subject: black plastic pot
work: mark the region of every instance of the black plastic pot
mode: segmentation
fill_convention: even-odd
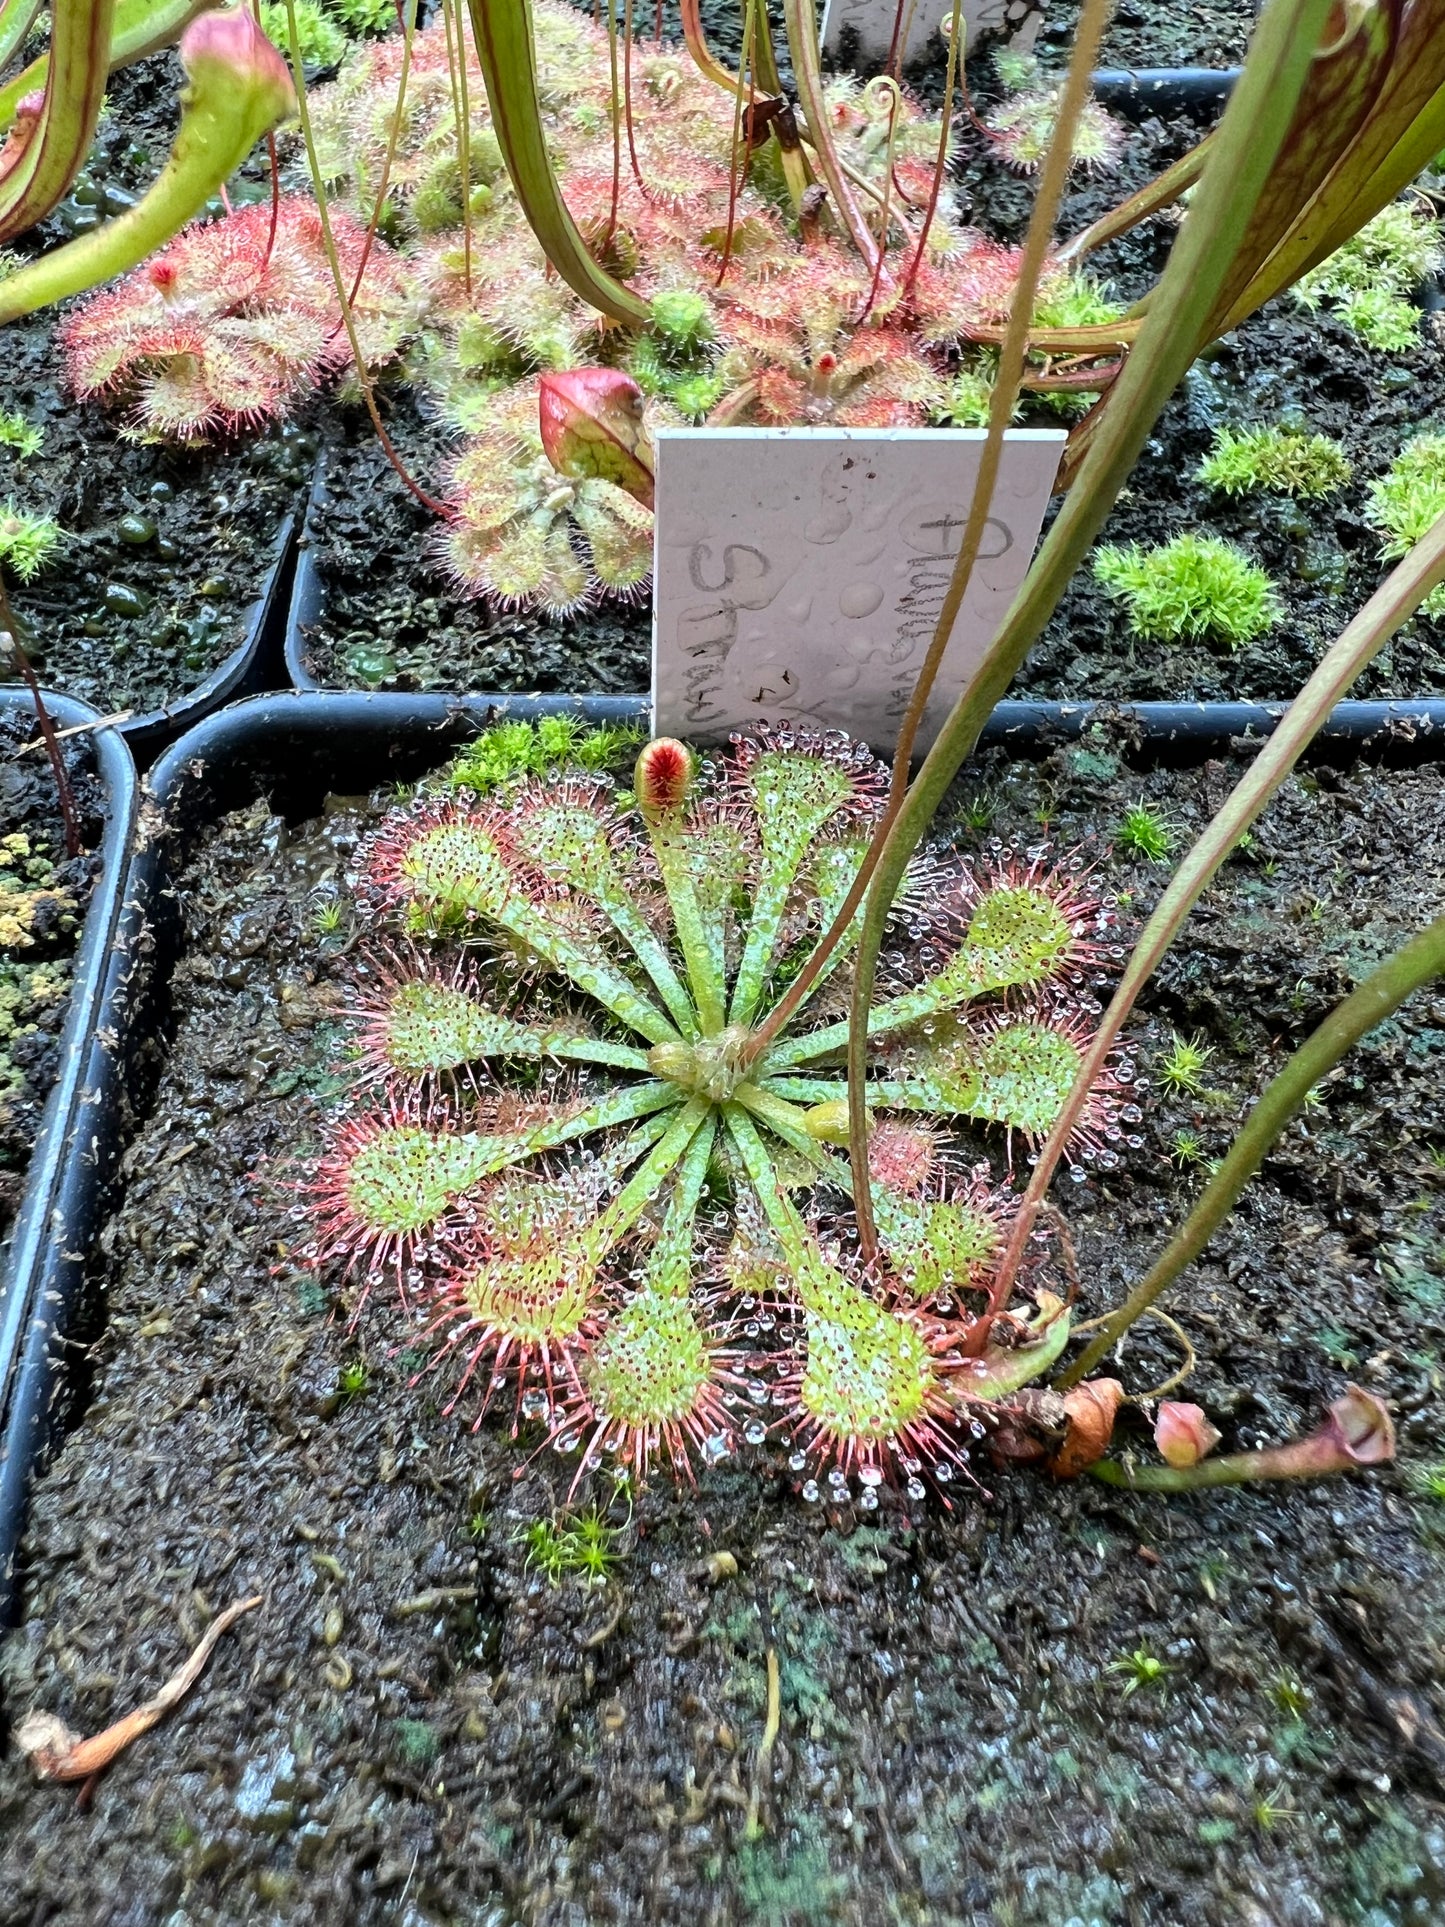
[[[269,567],[260,592],[245,613],[243,638],[197,687],[173,703],[131,718],[119,726],[140,768],[145,769],[172,742],[221,707],[276,685],[280,665],[277,659],[278,632],[289,604],[288,595],[298,527],[296,514],[288,512],[274,538]]]
[[[198,840],[221,816],[262,796],[293,819],[317,812],[328,792],[353,793],[422,776],[492,718],[575,712],[595,721],[645,720],[646,704],[641,698],[399,695],[328,692],[272,695],[237,704],[209,718],[166,752],[145,782],[145,803],[98,1004],[88,1006],[94,1034],[74,1099],[63,1168],[53,1192],[55,1258],[36,1303],[44,1306],[15,1359],[0,1502],[0,1616],[10,1560],[21,1533],[27,1484],[61,1415],[70,1416],[79,1401],[64,1396],[77,1353],[64,1342],[83,1312],[84,1255],[116,1198],[120,1157],[135,1117],[143,1111],[164,1053],[172,971],[179,957],[181,926],[177,883]],[[1040,757],[1062,741],[1077,740],[1101,719],[1124,728],[1128,752],[1141,766],[1198,764],[1240,739],[1268,735],[1284,706],[1147,704],[1130,708],[1016,702],[998,706],[983,739],[1025,757]],[[1445,703],[1349,703],[1337,709],[1311,753],[1315,759],[1346,763],[1363,756],[1398,765],[1445,758]]]
[[[13,1603],[13,1562],[30,1478],[43,1458],[56,1412],[54,1394],[66,1374],[65,1337],[103,1200],[89,1163],[96,1124],[88,1071],[122,904],[122,889],[140,795],[132,754],[116,728],[103,728],[93,734],[95,759],[107,803],[100,864],[73,968],[70,1001],[60,1047],[60,1064],[35,1143],[22,1200],[7,1243],[0,1250],[0,1628],[8,1623]],[[59,729],[97,722],[97,712],[79,702],[47,693],[44,702]],[[7,710],[30,711],[30,694],[4,688],[0,702]]]

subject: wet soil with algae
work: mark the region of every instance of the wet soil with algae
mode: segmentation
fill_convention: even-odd
[[[49,759],[33,745],[39,736],[29,704],[0,709],[0,1257],[20,1202],[45,1103],[57,1075],[59,1043],[68,1009],[73,958],[98,865],[94,854],[103,828],[104,797],[95,774],[91,746],[83,736],[62,746],[84,848],[75,858],[66,855],[64,827]]]
[[[107,713],[142,714],[182,700],[249,635],[255,603],[281,556],[282,525],[290,509],[300,506],[316,450],[310,431],[297,422],[237,443],[185,450],[129,442],[119,434],[125,409],[78,403],[69,391],[55,337],[57,317],[76,302],[6,326],[0,404],[41,438],[34,454],[0,443],[0,513],[7,502],[58,523],[62,538],[50,564],[28,584],[9,584],[27,650],[46,683]],[[22,243],[25,251],[49,249],[123,211],[149,185],[169,148],[183,75],[173,53],[163,53],[116,74],[88,160],[65,202]],[[239,200],[261,192],[258,183],[239,179],[232,184]]]
[[[267,1602],[227,1635],[193,1698],[90,1792],[36,1786],[12,1753],[0,1766],[0,1923],[382,1923],[582,1927],[604,1922],[964,1927],[1422,1927],[1445,1916],[1445,1509],[1416,1476],[1440,1454],[1445,1286],[1445,993],[1422,994],[1328,1081],[1173,1302],[1202,1359],[1191,1387],[1234,1447],[1303,1432],[1350,1377],[1391,1401],[1403,1462],[1371,1477],[1168,1501],[977,1467],[982,1488],[901,1512],[809,1508],[772,1450],[706,1471],[695,1493],[657,1482],[628,1503],[586,1490],[616,1524],[616,1565],[603,1584],[549,1583],[519,1541],[564,1504],[574,1464],[441,1415],[431,1382],[410,1391],[415,1334],[379,1293],[354,1331],[340,1284],[296,1267],[280,1182],[332,1092],[348,933],[317,934],[374,804],[354,797],[294,823],[256,803],[207,834],[180,884],[185,943],[155,1096],[140,1098],[124,1196],[96,1255],[88,1409],[36,1492],[25,1549],[24,1620],[0,1652],[7,1717],[40,1704],[91,1732],[148,1696],[228,1601],[259,1590]],[[1437,771],[1359,769],[1300,774],[1218,882],[1148,998],[1132,1046],[1153,1090],[1124,1165],[1063,1186],[1090,1312],[1118,1299],[1284,1054],[1362,971],[1438,909],[1445,892],[1445,810]],[[963,777],[964,846],[1094,843],[1105,888],[1142,912],[1164,873],[1110,847],[1124,809],[1146,799],[1183,838],[1216,806],[1239,765],[1150,774],[1128,766],[1124,736],[1103,732],[1036,765],[985,757]],[[1212,1048],[1200,1096],[1169,1097],[1156,1072],[1176,1030]],[[1141,1392],[1174,1368],[1170,1342],[1146,1326],[1127,1344],[1121,1375]],[[768,1647],[779,1655],[782,1721],[771,1757],[761,1758]],[[1141,1649],[1163,1669],[1131,1692]]]

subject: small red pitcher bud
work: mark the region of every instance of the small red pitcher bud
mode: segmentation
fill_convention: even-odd
[[[1169,1465],[1176,1467],[1192,1466],[1207,1456],[1219,1442],[1221,1434],[1209,1421],[1202,1408],[1194,1404],[1164,1401],[1159,1404],[1155,1428],[1155,1441],[1160,1452]]]
[[[573,478],[594,478],[615,484],[650,510],[655,505],[651,450],[642,416],[642,392],[630,377],[616,369],[587,368],[561,372],[547,371],[539,379],[539,424],[544,451],[558,474]]]

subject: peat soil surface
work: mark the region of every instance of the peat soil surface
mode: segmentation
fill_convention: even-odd
[[[0,444],[0,501],[58,522],[64,538],[49,566],[28,585],[10,587],[28,652],[49,685],[109,713],[141,714],[180,699],[197,686],[243,639],[248,611],[271,570],[282,519],[299,502],[314,459],[315,439],[295,423],[238,444],[182,450],[129,442],[120,433],[126,409],[78,403],[68,389],[55,337],[58,319],[80,303],[70,302],[7,326],[0,407],[19,415],[44,438],[37,453],[27,456]],[[89,159],[65,203],[22,244],[26,250],[51,248],[129,206],[152,181],[168,153],[183,72],[169,52],[112,75],[107,105]],[[234,184],[241,199],[261,192],[255,181]]]
[[[1395,1927],[1445,1918],[1445,1512],[1417,1475],[1439,1453],[1445,1284],[1445,993],[1422,994],[1328,1080],[1172,1303],[1202,1359],[1190,1387],[1235,1448],[1304,1433],[1351,1378],[1392,1401],[1403,1463],[1339,1482],[1162,1500],[977,1466],[982,1488],[868,1515],[804,1503],[777,1447],[705,1471],[695,1492],[657,1480],[628,1505],[586,1488],[618,1526],[616,1568],[596,1587],[531,1569],[520,1535],[565,1505],[575,1462],[440,1411],[451,1389],[423,1376],[416,1326],[377,1288],[362,1312],[338,1281],[298,1269],[285,1185],[333,1093],[350,933],[317,936],[376,803],[344,798],[314,821],[287,825],[258,803],[212,832],[179,887],[188,944],[175,981],[174,1044],[128,1158],[129,1191],[103,1236],[95,1401],[36,1492],[25,1550],[25,1619],[2,1652],[8,1716],[43,1706],[90,1733],[149,1696],[228,1601],[261,1591],[182,1710],[128,1752],[90,1794],[36,1785],[13,1753],[0,1767],[0,1923],[402,1922],[588,1927],[600,1922],[1123,1927]],[[1060,1187],[1079,1250],[1085,1316],[1120,1298],[1286,1053],[1363,971],[1438,909],[1445,890],[1445,805],[1437,769],[1298,775],[1214,888],[1148,998],[1130,1045],[1148,1087],[1122,1166]],[[1122,812],[1143,798],[1186,836],[1217,806],[1239,766],[1140,774],[1106,731],[1037,765],[984,757],[966,773],[964,848],[1092,845],[1102,887],[1142,914],[1164,873],[1112,851]],[[1178,1348],[1158,1324],[1129,1340],[1121,1375],[1141,1393],[1175,1370]],[[1202,1094],[1169,1096],[1157,1073],[1176,1029],[1209,1046]],[[779,1658],[782,1725],[762,1755],[768,1646]],[[1122,1431],[1148,1453],[1140,1417]]]
[[[0,1240],[7,1238],[23,1192],[26,1175],[45,1104],[57,1074],[59,1041],[68,1008],[71,961],[80,939],[87,904],[99,863],[95,851],[103,828],[104,802],[88,738],[69,739],[61,745],[84,849],[68,858],[52,765],[43,751],[26,748],[38,735],[33,712],[0,709]]]

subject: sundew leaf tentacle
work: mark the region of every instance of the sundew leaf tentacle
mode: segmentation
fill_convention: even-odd
[[[478,916],[504,929],[651,1043],[677,1040],[671,1023],[614,965],[597,942],[565,920],[552,903],[533,901],[526,893],[514,859],[498,840],[497,827],[507,819],[495,805],[485,813],[449,806],[429,820],[403,819],[384,829],[370,853],[370,882],[373,892],[402,912],[414,933],[464,927]]]
[[[751,905],[745,944],[734,985],[728,1016],[730,1024],[746,1024],[754,1018],[768,969],[779,939],[788,899],[815,838],[854,795],[848,771],[825,757],[794,750],[766,748],[750,762],[744,777],[757,817],[761,857]]]
[[[557,793],[530,788],[514,800],[522,824],[521,837],[528,857],[546,876],[562,881],[595,901],[642,965],[683,1036],[696,1037],[699,1026],[693,1004],[666,951],[638,907],[635,881],[630,888],[613,844],[620,827],[600,785],[573,778]]]
[[[591,1036],[564,1024],[541,1027],[526,1025],[490,1008],[476,990],[462,983],[412,976],[387,985],[370,1012],[362,1046],[379,1068],[413,1078],[458,1069],[492,1057],[540,1061],[566,1059],[646,1072],[648,1054],[635,1046]]]

